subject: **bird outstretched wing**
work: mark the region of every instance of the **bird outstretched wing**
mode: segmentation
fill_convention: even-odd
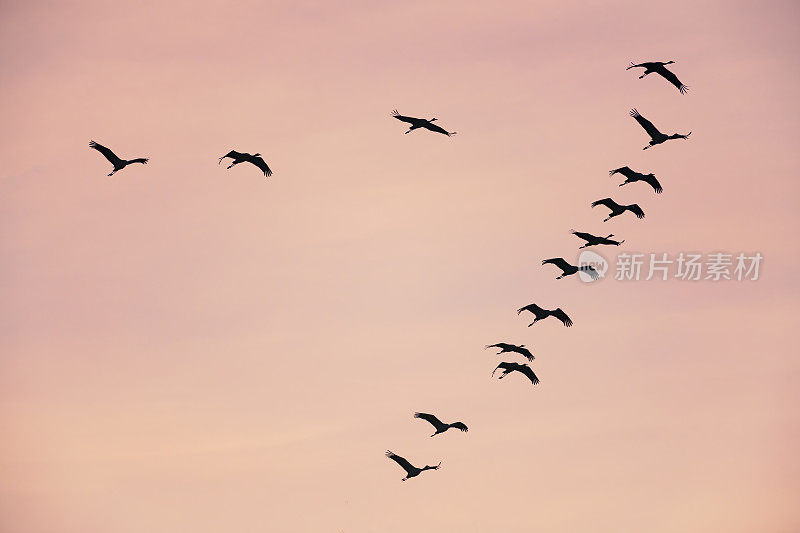
[[[250,162],[261,170],[264,174],[264,175],[268,177],[272,175],[272,171],[267,164],[261,157],[257,156],[250,157]]]
[[[584,240],[588,242],[597,239],[597,237],[591,234],[586,233],[582,232],[572,231],[571,233]]]
[[[235,151],[236,150],[232,150],[220,158],[219,159],[218,165],[225,158],[240,159],[245,154]]]
[[[391,116],[401,121],[411,124],[416,124],[425,120],[417,118],[401,115],[396,109],[392,111]]]
[[[522,364],[517,370],[527,376],[534,385],[538,384],[540,381],[531,368],[527,365]]]
[[[613,175],[617,173],[619,173],[626,177],[630,177],[636,173],[631,168],[627,166],[624,166],[619,168],[609,171],[609,175]]]
[[[414,418],[418,418],[424,420],[428,422],[432,425],[438,430],[447,426],[434,415],[425,413],[416,412],[414,414]]]
[[[517,346],[515,346],[513,351],[521,355],[530,361],[533,361],[535,358],[531,351],[526,348]]]
[[[637,204],[632,204],[626,207],[629,210],[637,216],[637,218],[641,219],[645,217],[645,215],[643,211],[639,205]]]
[[[599,272],[592,267],[591,265],[586,265],[588,266],[583,266],[579,267],[580,271],[584,272],[588,275],[594,280],[600,279],[599,278]]]
[[[681,82],[676,75],[664,66],[663,65],[656,69],[656,72],[672,84],[678,89],[681,94],[685,94],[688,90],[688,87]]]
[[[526,311],[530,312],[534,314],[539,314],[545,310],[543,309],[537,305],[532,303],[517,310],[517,314],[521,314],[521,312]]]
[[[386,451],[386,456],[396,462],[404,469],[409,473],[413,472],[415,468],[404,458],[400,456],[395,454],[389,450]]]
[[[641,115],[639,113],[635,108],[630,111],[630,115],[643,127],[650,137],[654,139],[658,137],[663,135],[652,123]]]
[[[651,186],[657,194],[663,193],[663,189],[661,185],[658,181],[655,176],[650,175],[646,175],[643,180]]]
[[[89,146],[94,149],[101,153],[104,157],[116,167],[123,162],[119,157],[114,154],[112,150],[94,141],[90,141]]]
[[[591,207],[594,207],[598,205],[602,205],[610,209],[615,210],[622,207],[610,198],[603,198],[605,199],[598,200],[591,203]]]
[[[490,348],[495,347],[499,348],[503,350],[507,350],[512,348],[515,346],[507,343],[495,343],[497,344],[488,345],[484,348],[486,349]]]
[[[567,261],[562,258],[553,258],[547,259],[542,261],[542,264],[552,264],[563,270],[568,270],[571,266]]]
[[[457,132],[449,132],[437,125],[427,120],[423,126],[423,127],[431,131],[440,133],[448,136],[455,135]]]
[[[551,315],[559,320],[567,327],[572,327],[573,323],[569,316],[560,308],[558,308],[550,313]]]
[[[468,431],[468,427],[462,422],[457,422],[450,425],[452,427],[458,429],[463,432],[467,432]]]
[[[506,374],[512,371],[516,365],[515,363],[503,362],[502,362],[498,364],[498,365],[493,371],[491,375],[494,376],[495,372],[499,369],[503,370],[504,374]]]

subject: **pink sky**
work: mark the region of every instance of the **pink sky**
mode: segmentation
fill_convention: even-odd
[[[0,2],[1,109],[0,198],[0,529],[8,533],[351,532],[791,532],[800,530],[800,432],[797,343],[800,247],[798,240],[799,11],[796,2],[328,2],[195,2]],[[619,252],[761,252],[765,257],[758,282],[639,282],[555,280],[556,268],[538,265],[546,257],[576,258],[579,243],[569,228],[625,238]],[[532,366],[543,382],[534,388],[517,375],[497,382],[488,376],[500,359],[482,346],[500,341],[528,344],[537,356]],[[627,113],[633,106],[666,132],[693,130],[692,138],[641,151],[648,138]],[[531,302],[565,309],[576,325],[568,330],[550,319],[529,329],[514,309]],[[655,74],[639,81],[629,61],[669,60],[690,91],[685,97]],[[276,174],[268,180],[246,164],[227,171],[215,161],[230,149],[262,153]],[[607,170],[624,165],[658,174],[665,192],[657,196],[642,183],[619,188]],[[436,116],[456,137],[406,130],[388,114],[394,108],[407,115]],[[411,417],[417,409],[467,423],[471,431],[428,438],[430,426]],[[605,212],[588,204],[607,195],[645,209],[643,222],[627,215],[603,224]],[[401,484],[402,470],[382,455],[388,448],[420,465],[443,461],[442,469]],[[107,179],[111,166],[87,145],[92,138],[126,157],[151,157]]]

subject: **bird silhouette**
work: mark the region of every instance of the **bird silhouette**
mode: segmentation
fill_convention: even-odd
[[[656,73],[660,75],[676,87],[681,94],[685,94],[688,89],[688,87],[681,82],[674,73],[667,69],[665,65],[676,63],[673,61],[669,61],[667,62],[644,62],[639,64],[635,64],[631,62],[630,66],[625,69],[628,70],[637,67],[641,67],[645,68],[644,73],[638,78],[641,79],[651,73]]]
[[[592,265],[580,266],[580,267],[572,265],[562,258],[553,258],[542,261],[542,264],[552,264],[559,268],[563,273],[555,279],[560,279],[566,276],[572,275],[580,271],[584,272],[590,276],[594,280],[599,279],[599,274]]]
[[[542,308],[537,305],[532,303],[517,310],[518,315],[525,310],[535,315],[534,321],[529,324],[528,328],[539,321],[551,316],[556,318],[563,323],[564,326],[571,327],[573,323],[569,316],[560,308],[556,308],[555,310],[550,310]]]
[[[102,154],[113,166],[113,171],[107,175],[110,176],[126,167],[127,165],[135,163],[147,164],[149,160],[148,158],[140,158],[129,160],[122,159],[115,155],[112,150],[94,141],[90,141],[89,146]]]
[[[620,187],[626,184],[641,181],[648,183],[654,190],[658,194],[662,193],[663,189],[653,173],[647,174],[643,174],[635,171],[626,166],[609,171],[610,176],[619,173],[626,177],[626,179],[623,183],[619,185]]]
[[[571,233],[586,241],[586,243],[578,248],[580,249],[597,245],[613,245],[618,246],[625,242],[623,241],[610,240],[615,235],[610,234],[606,237],[597,236],[583,232],[571,231]]]
[[[500,348],[500,352],[496,353],[499,355],[508,352],[518,353],[530,361],[533,361],[535,358],[533,354],[523,345],[517,345],[505,343],[495,343],[497,344],[488,345],[484,348],[486,349],[494,347]]]
[[[638,204],[622,205],[617,203],[610,198],[603,198],[605,199],[598,200],[591,203],[591,207],[594,207],[598,205],[602,205],[610,209],[611,212],[604,222],[614,217],[621,215],[626,211],[630,211],[636,215],[640,219],[644,218],[644,213]],[[622,169],[617,169],[618,171]]]
[[[436,431],[431,437],[435,436],[446,431],[451,428],[458,429],[463,432],[467,432],[468,430],[467,426],[462,422],[457,422],[448,424],[441,421],[434,415],[420,412],[416,412],[413,417],[416,418],[423,419],[433,425]]]
[[[393,117],[403,122],[411,124],[410,129],[404,133],[407,134],[416,129],[422,128],[449,136],[457,134],[455,132],[449,132],[435,124],[432,123],[437,120],[436,118],[426,119],[422,119],[400,115],[396,108],[392,113]]]
[[[230,152],[220,158],[218,163],[219,165],[224,158],[232,158],[232,163],[226,168],[229,169],[238,164],[246,162],[253,164],[261,170],[267,177],[272,175],[272,171],[262,157],[260,153],[251,154],[247,153],[243,153],[232,150]]]
[[[687,139],[692,132],[691,131],[687,134],[680,134],[676,133],[671,135],[667,135],[661,132],[648,120],[641,115],[639,113],[636,109],[632,109],[629,114],[638,122],[651,138],[649,145],[643,148],[645,150],[651,147],[665,142],[671,139]]]
[[[492,377],[497,369],[502,369],[502,374],[498,379],[502,379],[512,372],[516,371],[525,375],[532,383],[534,385],[538,384],[540,381],[531,368],[526,364],[521,364],[510,362],[501,362],[492,373]]]
[[[400,481],[405,481],[410,478],[418,476],[421,473],[427,470],[437,470],[441,467],[441,462],[435,466],[426,466],[419,468],[414,466],[404,458],[388,450],[387,449],[386,456],[398,463],[408,474]]]

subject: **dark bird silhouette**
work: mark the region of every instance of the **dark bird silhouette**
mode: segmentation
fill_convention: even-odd
[[[102,154],[113,166],[113,171],[107,175],[111,176],[118,171],[121,170],[130,164],[136,163],[147,164],[149,160],[148,158],[140,158],[129,160],[122,159],[117,156],[108,148],[94,141],[90,141],[89,146]]]
[[[598,205],[602,205],[610,209],[611,212],[604,222],[609,220],[611,218],[621,215],[626,211],[630,211],[636,215],[640,219],[644,218],[644,213],[638,204],[622,205],[617,203],[610,198],[605,198],[591,203],[591,207],[594,207]],[[617,169],[618,171],[622,169]]]
[[[599,273],[590,265],[578,267],[570,264],[562,258],[553,258],[542,261],[542,264],[552,264],[561,269],[562,274],[555,279],[560,279],[566,276],[574,274],[580,271],[586,272],[593,280],[599,279]]]
[[[648,174],[644,174],[634,171],[627,166],[625,166],[609,171],[609,175],[613,175],[619,173],[626,177],[626,179],[623,183],[619,185],[620,187],[626,184],[641,181],[648,183],[654,190],[658,194],[662,193],[663,189],[653,173]]]
[[[566,313],[560,308],[556,308],[555,310],[550,310],[544,309],[535,304],[530,304],[517,310],[518,316],[522,311],[527,311],[535,315],[535,319],[528,327],[532,326],[533,324],[550,316],[553,316],[563,323],[564,326],[571,327],[573,323]]]
[[[571,233],[586,241],[586,243],[578,248],[580,249],[597,245],[613,245],[618,246],[625,242],[623,241],[610,240],[614,235],[610,233],[607,237],[595,236],[591,234],[582,232],[572,231]]]
[[[435,436],[446,431],[451,428],[458,429],[463,432],[467,432],[468,430],[467,426],[462,422],[458,422],[447,424],[439,420],[435,415],[424,413],[416,412],[413,417],[416,418],[422,419],[433,425],[436,431],[431,437]]]
[[[427,129],[431,131],[440,133],[448,136],[455,135],[457,132],[449,132],[435,124],[432,123],[437,120],[436,118],[426,119],[422,119],[400,115],[396,109],[392,113],[393,117],[403,122],[411,124],[410,129],[404,133],[407,134],[416,129],[421,128]]]
[[[638,113],[637,109],[631,109],[630,114],[645,130],[651,138],[649,145],[643,148],[645,150],[651,147],[665,142],[671,139],[687,139],[691,133],[691,131],[687,134],[680,134],[676,133],[671,135],[667,135],[661,132],[648,120]]]
[[[492,373],[492,377],[497,369],[502,369],[502,374],[498,379],[503,379],[507,375],[514,371],[520,372],[530,379],[533,385],[538,384],[540,380],[538,378],[532,370],[527,364],[521,364],[510,362],[501,362]]]
[[[388,450],[387,449],[386,456],[398,463],[408,474],[401,481],[405,481],[410,478],[418,476],[421,473],[426,470],[437,470],[441,467],[441,462],[435,466],[425,466],[421,468],[416,467],[411,464],[406,459]]]
[[[501,351],[496,354],[499,355],[508,352],[518,353],[519,354],[531,361],[535,359],[534,355],[523,345],[517,345],[505,343],[497,343],[492,345],[488,345],[484,348],[486,349],[494,347],[500,348]]]
[[[225,158],[230,158],[234,161],[226,168],[229,169],[238,164],[246,162],[253,164],[261,170],[267,177],[272,175],[272,171],[267,164],[262,158],[260,153],[251,154],[247,153],[242,153],[232,150],[230,152],[220,158],[218,164]]]
[[[685,94],[688,89],[688,87],[681,82],[674,73],[667,69],[665,65],[676,63],[673,61],[669,61],[667,62],[644,62],[639,64],[635,64],[631,62],[630,66],[625,69],[627,70],[636,67],[641,67],[645,68],[644,73],[638,78],[641,79],[651,73],[656,73],[660,75],[676,87],[681,94]]]

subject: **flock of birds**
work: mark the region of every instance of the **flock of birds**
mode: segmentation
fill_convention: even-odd
[[[691,133],[683,134],[675,133],[668,135],[663,133],[634,108],[629,113],[651,138],[644,150],[673,139],[687,139]],[[682,95],[689,89],[666,66],[675,61],[662,62],[645,62],[638,64],[631,63],[627,70],[633,68],[645,68],[640,80],[651,73],[657,73],[677,88]],[[552,317],[558,320],[566,327],[571,327],[574,321],[560,308],[549,310],[532,303],[517,310],[517,315],[527,311],[535,317],[528,327],[533,326],[536,322]],[[272,175],[272,171],[259,153],[251,154],[232,150],[218,159],[220,164],[226,157],[232,160],[227,170],[241,163],[249,163],[255,166],[267,177]],[[653,173],[645,174],[632,170],[628,165],[609,171],[610,175],[620,174],[626,178],[619,186],[640,181],[649,184],[658,195],[664,190]],[[592,265],[580,266],[573,265],[561,257],[545,259],[542,263],[556,266],[561,272],[557,279],[583,272],[594,280],[599,278],[599,273]],[[591,203],[591,208],[602,205],[611,211],[603,223],[628,211],[641,220],[646,215],[638,204],[623,205],[610,198],[604,198]],[[411,125],[405,135],[420,128],[448,136],[456,135],[433,123],[437,118],[424,119],[401,115],[396,109],[390,114],[398,120]],[[499,380],[516,371],[526,377],[534,386],[541,382],[528,364],[502,360],[492,372],[492,377],[500,369]],[[92,140],[88,145],[102,154],[114,166],[110,176],[134,163],[148,164],[149,158],[121,159],[112,150]],[[417,412],[413,416],[431,424],[435,431],[431,437],[441,434],[452,428],[466,433],[469,428],[462,422],[445,423],[433,414]],[[402,481],[415,477],[428,470],[438,470],[442,465],[415,467],[408,460],[388,450],[385,454],[407,472]],[[614,235],[598,236],[585,232],[571,231],[577,237],[585,242],[579,249],[594,246],[605,245],[620,246],[625,240],[613,240]],[[499,348],[497,354],[516,353],[531,363],[535,358],[533,353],[523,345],[498,342],[484,348]]]
[[[644,150],[673,139],[687,139],[691,133],[683,134],[676,133],[668,135],[661,132],[635,109],[629,113],[641,126],[650,137],[650,141]],[[560,308],[549,310],[532,303],[517,310],[518,315],[528,311],[535,318],[527,327],[533,326],[536,322],[552,317],[558,320],[567,328],[573,325],[571,318]],[[665,66],[674,62],[647,62],[639,64],[632,64],[628,68],[641,67],[646,70],[640,79],[651,73],[658,73],[677,88],[683,95],[688,88]],[[646,183],[658,194],[664,190],[653,173],[645,174],[634,171],[628,165],[610,171],[610,175],[620,174],[626,178],[620,186],[639,181]],[[517,372],[529,380],[533,386],[539,384],[540,380],[528,364],[511,361],[501,361],[492,372],[493,377],[498,370],[501,372],[498,379],[502,379],[512,373]],[[603,206],[611,211],[603,222],[629,211],[640,219],[644,218],[644,212],[638,204],[619,204],[611,198],[604,198],[591,203],[591,207]],[[597,280],[600,274],[592,265],[576,266],[559,257],[545,260],[541,263],[555,265],[562,272],[556,279],[582,272]],[[391,114],[399,120],[412,125],[406,133],[421,128],[450,136],[456,132],[449,132],[432,123],[437,119],[421,119],[400,115],[396,110]],[[615,235],[598,236],[585,232],[571,231],[572,234],[585,242],[579,249],[602,245],[619,246],[626,241],[611,239]],[[499,342],[485,347],[499,349],[496,355],[509,354],[517,354],[529,362],[534,362],[535,355],[523,344],[518,345],[504,342]],[[416,476],[427,470],[438,470],[442,462],[434,466],[415,467],[407,460],[388,450],[386,456],[397,462],[406,472],[403,481]],[[414,417],[426,419],[436,428],[436,435],[452,427],[467,431],[467,427],[462,421],[446,425],[433,415],[416,413]]]
[[[219,158],[219,164],[226,158],[232,158],[232,163],[226,168],[229,169],[238,164],[246,162],[251,163],[262,171],[264,175],[268,177],[272,175],[272,171],[262,157],[260,153],[253,154],[238,152],[232,149],[229,153]],[[94,141],[90,141],[89,146],[102,154],[113,166],[113,171],[107,175],[112,176],[117,172],[134,163],[148,164],[149,158],[138,158],[129,160],[121,159],[110,149]]]

